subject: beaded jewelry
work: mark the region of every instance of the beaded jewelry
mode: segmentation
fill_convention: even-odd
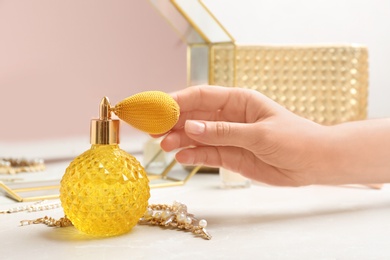
[[[189,231],[206,239],[210,240],[212,236],[205,229],[207,225],[207,221],[203,219],[199,220],[193,216],[194,215],[187,212],[187,205],[175,201],[172,206],[161,204],[152,204],[148,206],[147,210],[144,215],[139,221],[138,223],[141,224],[158,225],[159,226],[177,228],[182,230]]]
[[[58,208],[62,205],[59,203],[57,203],[43,204],[47,201],[45,200],[42,201],[39,201],[29,205],[15,207],[0,211],[0,214],[15,213],[26,211],[29,212],[34,212],[48,210]]]
[[[45,167],[44,160],[40,159],[36,159],[30,160],[24,159],[2,158],[0,158],[0,174],[14,174],[22,172],[32,172],[41,171],[45,170]]]

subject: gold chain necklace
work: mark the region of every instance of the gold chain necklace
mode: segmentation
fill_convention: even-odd
[[[207,221],[203,219],[198,219],[192,214],[187,212],[187,207],[185,204],[175,201],[172,205],[160,204],[150,204],[143,216],[139,219],[138,224],[143,225],[159,226],[169,228],[177,228],[177,229],[190,232],[205,239],[210,240],[212,237],[206,229],[207,225]],[[59,219],[55,219],[51,217],[46,216],[33,220],[24,220],[20,221],[20,225],[22,226],[34,224],[44,224],[50,227],[67,227],[73,225],[69,219],[65,216]],[[61,207],[59,203],[43,205],[41,201],[28,206],[12,208],[4,211],[0,211],[0,213],[14,213],[24,211],[39,211],[52,209]]]

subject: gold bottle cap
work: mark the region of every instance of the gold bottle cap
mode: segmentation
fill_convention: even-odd
[[[91,144],[103,144],[107,145],[112,144],[119,144],[119,120],[111,119],[111,108],[110,103],[107,97],[104,97],[100,104],[100,112],[99,119],[92,119],[91,122],[90,140]]]

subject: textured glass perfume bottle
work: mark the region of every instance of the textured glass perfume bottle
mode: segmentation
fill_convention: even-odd
[[[60,198],[65,214],[76,228],[84,233],[96,236],[112,236],[122,234],[131,230],[146,211],[150,194],[149,181],[144,169],[134,157],[119,148],[119,120],[112,120],[110,104],[107,98],[103,98],[100,107],[100,119],[91,121],[91,148],[73,160],[68,167],[61,181]]]

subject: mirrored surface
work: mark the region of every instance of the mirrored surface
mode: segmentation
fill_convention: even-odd
[[[149,0],[152,4],[179,34],[187,43],[202,43],[206,42],[208,43],[231,42],[234,40],[223,27],[203,3],[202,1],[198,0]]]
[[[173,28],[178,34],[184,42],[189,43],[204,43],[205,41],[191,25],[172,3],[172,0],[149,0],[150,2],[155,8]]]

